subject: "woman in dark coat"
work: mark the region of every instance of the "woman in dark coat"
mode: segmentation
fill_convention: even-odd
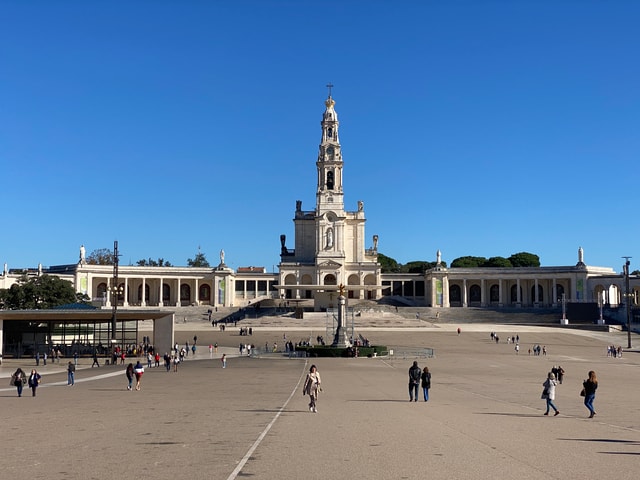
[[[596,373],[593,371],[588,371],[588,379],[583,382],[583,386],[585,394],[584,405],[589,409],[590,413],[589,418],[593,418],[596,414],[593,406],[593,402],[595,398],[595,394],[598,384]]]
[[[129,363],[126,368],[126,376],[128,380],[128,383],[127,390],[132,390],[132,386],[134,373],[134,367],[132,363]]]
[[[39,385],[41,380],[41,375],[35,370],[37,369],[32,369],[31,374],[28,379],[28,384],[29,386],[32,390],[32,396],[36,397],[36,390]]]
[[[429,390],[431,386],[431,375],[429,371],[428,367],[425,366],[421,375],[421,384],[423,391],[424,400],[425,402],[429,400]]]

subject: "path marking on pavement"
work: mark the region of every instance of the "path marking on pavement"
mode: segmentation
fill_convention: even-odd
[[[235,480],[244,466],[265,437],[269,430],[270,430],[295,394],[298,390],[300,384],[303,378],[306,378],[306,369],[308,361],[305,360],[303,371],[289,397],[284,404],[275,415],[271,422],[267,425],[263,431],[244,456],[226,480]]]

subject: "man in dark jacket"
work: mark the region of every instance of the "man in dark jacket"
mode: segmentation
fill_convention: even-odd
[[[419,387],[421,376],[421,370],[419,366],[417,361],[414,361],[412,365],[409,370],[409,389],[410,401],[418,402],[418,395]]]

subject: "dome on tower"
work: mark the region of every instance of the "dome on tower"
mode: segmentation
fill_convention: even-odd
[[[338,120],[337,114],[334,109],[335,103],[335,102],[331,96],[329,96],[325,101],[326,110],[325,111],[323,116],[323,120],[336,121]]]

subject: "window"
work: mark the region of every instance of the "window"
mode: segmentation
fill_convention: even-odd
[[[499,285],[495,284],[490,287],[490,302],[492,303],[496,303],[500,302],[500,298],[499,297],[500,292]]]
[[[461,302],[461,289],[459,285],[451,285],[449,294],[450,298],[450,302]]]
[[[469,301],[472,302],[481,302],[481,288],[479,285],[475,284],[470,287],[469,296]]]
[[[328,171],[330,172],[327,172],[327,187],[329,190],[333,190],[334,186],[334,174],[332,171]]]

